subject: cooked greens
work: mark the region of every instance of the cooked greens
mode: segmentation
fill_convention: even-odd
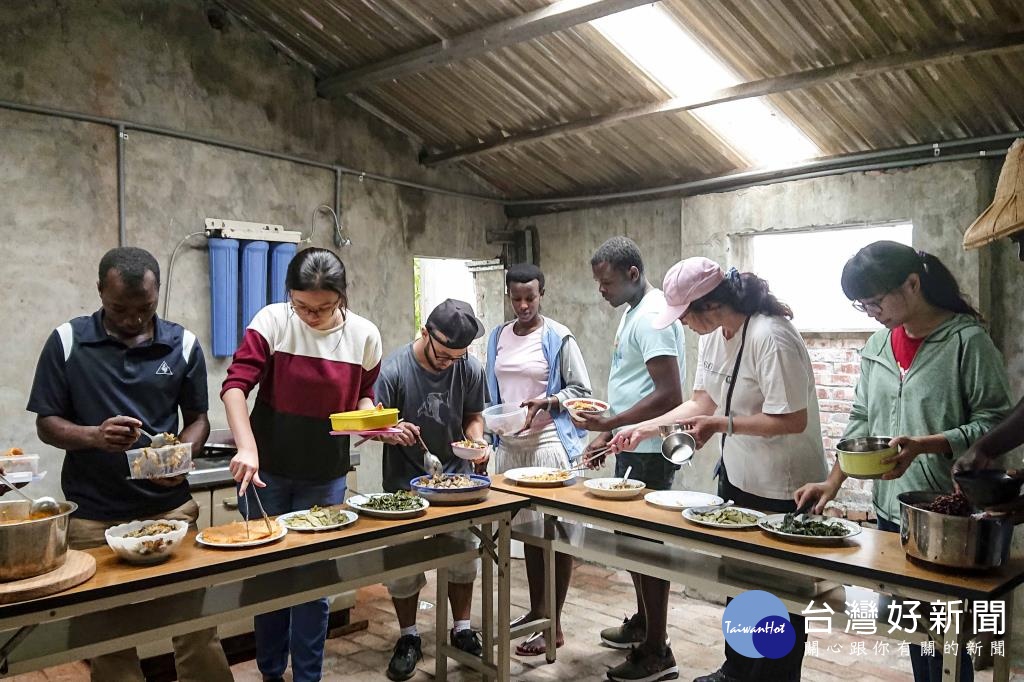
[[[380,511],[410,511],[422,508],[424,503],[423,499],[407,491],[401,490],[395,493],[388,493],[370,496],[365,502],[360,505],[362,508]]]
[[[724,508],[703,512],[692,511],[693,518],[703,522],[721,525],[747,525],[756,524],[759,517],[748,512],[733,508]]]
[[[818,520],[803,520],[787,514],[782,524],[765,524],[779,532],[810,537],[844,537],[850,534],[851,530],[844,524],[837,522],[833,522]]]
[[[340,525],[345,522],[348,518],[342,511],[330,508],[322,508],[318,506],[314,506],[308,512],[289,516],[283,522],[288,528],[297,529],[313,529]]]

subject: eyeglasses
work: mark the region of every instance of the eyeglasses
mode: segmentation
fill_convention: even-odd
[[[446,354],[439,354],[434,344],[434,337],[432,332],[428,331],[428,343],[434,356],[438,361],[456,363],[462,361],[466,356],[466,352],[458,356],[454,356]],[[438,343],[442,343],[439,340]]]
[[[299,315],[307,317],[314,317],[318,318],[323,316],[330,315],[338,308],[341,302],[340,296],[334,303],[315,308],[311,308],[300,303],[291,302],[290,305],[292,310]]]
[[[885,298],[895,290],[894,289],[868,300],[857,300],[852,302],[851,305],[857,311],[871,315],[880,313],[882,309],[882,304]]]

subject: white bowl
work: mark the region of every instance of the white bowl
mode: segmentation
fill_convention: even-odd
[[[484,422],[488,429],[499,436],[512,435],[523,429],[526,423],[527,408],[511,404],[501,404],[486,408],[483,412]]]
[[[590,398],[575,398],[567,400],[563,403],[563,407],[568,411],[573,419],[580,420],[582,414],[593,416],[604,414],[609,408],[608,402]],[[581,410],[577,407],[585,404],[592,405],[600,409]]]
[[[466,447],[458,445],[459,441],[451,443],[452,452],[459,458],[472,461],[481,458],[487,451],[487,447],[477,448]]]
[[[119,558],[134,564],[153,564],[167,560],[182,542],[187,534],[189,526],[187,522],[179,520],[141,520],[117,525],[107,529],[105,533],[106,542]],[[125,534],[155,523],[167,524],[174,527],[173,531],[144,537],[134,538],[124,537]]]
[[[631,487],[622,489],[610,487],[621,482],[621,477],[613,477],[611,478],[606,478],[584,479],[584,485],[590,493],[598,497],[609,499],[630,499],[638,497],[646,490],[645,482],[635,479],[628,479],[627,482]]]

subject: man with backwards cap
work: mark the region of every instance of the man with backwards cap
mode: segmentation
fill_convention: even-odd
[[[432,311],[416,339],[395,351],[384,360],[375,387],[376,398],[384,407],[397,408],[403,420],[398,424],[403,433],[382,437],[384,448],[382,485],[386,493],[409,489],[411,480],[426,473],[420,439],[441,462],[446,474],[471,474],[474,467],[484,467],[488,459],[486,454],[472,463],[455,456],[449,444],[465,439],[483,442],[483,412],[485,400],[485,372],[480,362],[468,354],[469,345],[484,334],[485,328],[467,302],[448,298]],[[415,626],[420,591],[426,583],[423,573],[388,583],[401,630],[386,674],[390,680],[407,680],[415,674],[417,661],[422,658],[420,637]],[[478,632],[469,627],[473,585],[477,572],[477,561],[450,568],[448,591],[454,622],[450,635],[451,645],[478,657],[482,650]],[[475,544],[471,532],[450,533],[472,548]]]

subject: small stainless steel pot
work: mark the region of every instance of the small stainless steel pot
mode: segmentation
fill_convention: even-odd
[[[988,569],[1000,566],[1008,558],[1014,527],[1013,523],[1006,519],[994,518],[980,519],[947,515],[929,511],[923,509],[943,493],[919,491],[903,493],[897,496],[901,504],[901,543],[908,556],[942,566],[965,569]]]
[[[687,432],[682,424],[675,424],[659,426],[659,432],[663,440],[661,448],[663,457],[674,464],[689,463],[695,453],[697,448],[695,439]]]
[[[10,581],[33,577],[59,568],[65,562],[68,545],[68,528],[70,516],[78,508],[74,502],[59,502],[60,514],[37,520],[27,520],[30,504],[27,500],[0,502],[0,536],[0,581]]]

